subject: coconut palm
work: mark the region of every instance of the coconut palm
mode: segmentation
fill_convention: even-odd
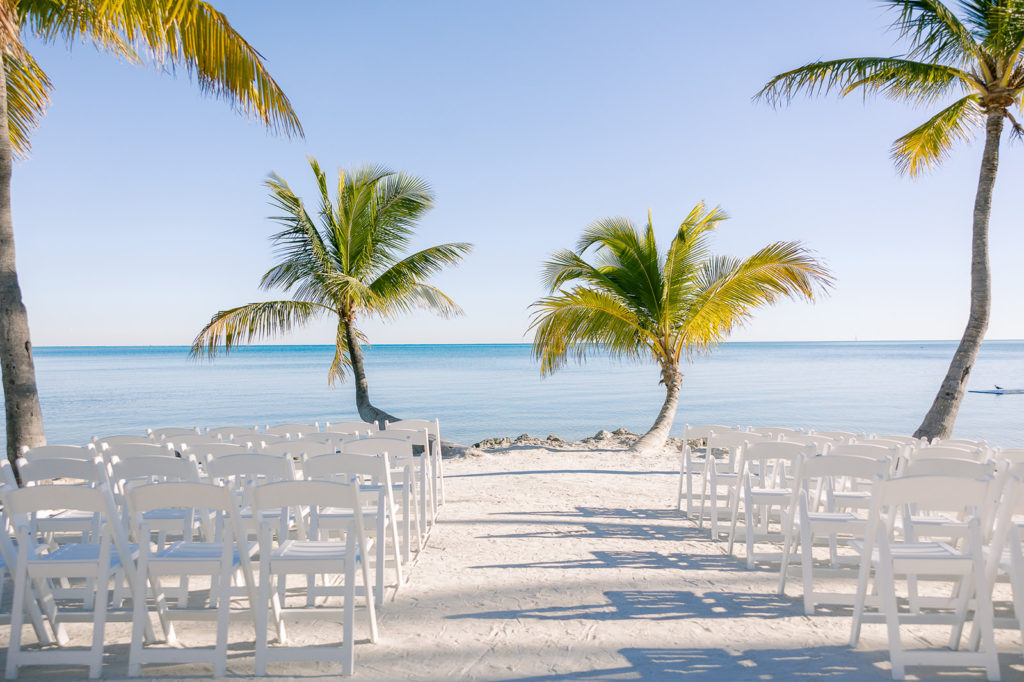
[[[420,307],[447,318],[462,311],[446,294],[426,282],[431,275],[459,262],[471,249],[470,243],[440,244],[403,256],[417,221],[433,206],[434,197],[425,180],[377,167],[364,167],[339,175],[336,197],[331,196],[327,178],[315,159],[309,159],[319,192],[316,221],[301,200],[279,176],[271,175],[267,182],[273,204],[282,214],[272,219],[284,227],[272,237],[280,261],[263,276],[260,286],[266,290],[277,288],[292,293],[293,299],[252,303],[216,313],[192,342],[193,356],[214,355],[222,348],[226,353],[234,346],[281,334],[320,318],[337,317],[335,354],[327,376],[331,384],[344,379],[349,371],[354,375],[357,411],[367,423],[396,419],[370,402],[361,346],[366,341],[356,325],[362,315],[388,319]]]
[[[841,97],[854,92],[880,95],[919,106],[930,105],[948,97],[959,97],[919,126],[896,140],[891,151],[898,171],[914,176],[943,162],[955,143],[967,141],[979,130],[984,130],[985,141],[973,213],[970,306],[967,325],[934,401],[916,432],[916,437],[949,438],[972,370],[990,320],[991,282],[988,248],[989,219],[1003,124],[1008,121],[1015,134],[1024,132],[1010,111],[1024,106],[1024,5],[1020,0],[959,0],[957,12],[938,0],[885,0],[897,14],[893,27],[910,45],[902,57],[870,57],[816,61],[772,78],[757,96],[775,104],[788,101],[801,91],[812,95],[837,92]]]
[[[16,272],[10,188],[14,155],[26,156],[30,135],[47,108],[50,80],[21,43],[23,34],[45,43],[72,44],[82,39],[125,61],[151,64],[166,71],[182,66],[194,78],[201,90],[230,101],[236,109],[278,132],[301,134],[301,126],[285,95],[265,69],[262,57],[231,26],[225,17],[204,1],[182,0],[0,0],[0,47],[4,64],[0,72],[0,357],[6,413],[7,453],[13,462],[21,445],[35,446],[45,443],[33,362],[28,320]]]
[[[642,232],[626,218],[609,218],[596,221],[584,231],[574,250],[558,250],[544,265],[543,278],[550,295],[533,303],[534,354],[541,362],[541,374],[549,374],[564,365],[571,354],[581,361],[594,351],[637,361],[654,361],[658,366],[667,395],[652,428],[633,447],[640,451],[664,446],[675,416],[682,382],[681,363],[695,354],[709,351],[750,318],[755,309],[772,304],[784,297],[814,300],[815,290],[831,286],[832,275],[798,242],[774,242],[745,259],[710,255],[709,234],[728,216],[718,207],[707,209],[702,201],[696,205],[679,227],[665,252],[658,248],[650,214]]]

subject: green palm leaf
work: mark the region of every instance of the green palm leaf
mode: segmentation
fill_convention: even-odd
[[[220,311],[214,315],[193,341],[190,353],[195,357],[206,355],[213,357],[222,345],[226,353],[237,345],[243,345],[289,331],[329,312],[330,309],[317,304],[302,301],[282,300],[255,303]]]
[[[896,140],[892,149],[892,156],[899,172],[914,176],[942,162],[948,155],[954,143],[970,140],[979,125],[984,123],[985,116],[978,104],[978,96],[970,95],[955,102],[913,130]]]
[[[19,158],[27,158],[30,148],[31,133],[37,128],[49,103],[49,94],[52,89],[52,84],[47,76],[31,56],[27,52],[22,60],[10,55],[4,56],[3,61],[7,86],[7,112],[12,148]]]

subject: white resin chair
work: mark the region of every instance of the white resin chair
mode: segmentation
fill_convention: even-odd
[[[879,435],[875,434],[871,434],[867,437],[869,441],[880,440],[885,440],[906,445],[910,445],[915,447],[928,444],[925,440],[916,438],[912,436],[885,434]]]
[[[993,451],[993,458],[999,460],[1003,460],[1008,462],[1012,465],[1024,462],[1024,448],[998,448]]]
[[[412,545],[412,528],[416,528],[417,552],[423,547],[423,535],[421,527],[416,481],[421,479],[422,458],[413,456],[411,441],[404,439],[397,439],[380,437],[379,436],[341,444],[341,453],[374,456],[387,453],[392,470],[393,488],[402,492],[395,500],[401,508],[401,524],[402,556],[405,563],[411,561]]]
[[[411,443],[413,455],[418,461],[418,469],[420,484],[419,498],[420,504],[420,519],[424,536],[431,530],[437,518],[438,502],[438,491],[437,458],[427,429],[401,429],[393,426],[371,438],[382,437],[392,439],[406,440]]]
[[[861,557],[850,644],[856,646],[860,636],[869,579],[873,570],[882,615],[887,627],[892,673],[894,679],[904,679],[906,666],[984,666],[989,680],[998,680],[1000,672],[993,631],[993,611],[984,558],[982,524],[977,504],[991,496],[994,479],[970,479],[942,476],[906,476],[881,482],[876,490],[865,540],[860,547]],[[908,504],[968,516],[968,542],[959,550],[944,542],[894,539],[896,520]],[[912,599],[910,612],[902,611],[897,600],[895,581],[900,576],[912,577],[915,582],[925,578],[954,585],[951,598],[929,599],[927,614],[916,610]],[[901,626],[915,623],[951,626],[947,650],[907,650],[902,645]],[[978,629],[980,648],[976,651],[958,651],[971,600],[976,596],[972,625]]]
[[[51,509],[38,510],[32,521],[32,531],[43,534],[48,541],[52,541],[54,533],[69,533],[82,535],[83,539],[96,530],[95,525],[97,518],[92,511],[65,508],[61,506],[61,492],[65,487],[82,486],[96,486],[107,482],[108,474],[102,459],[95,456],[92,460],[77,459],[47,458],[29,461],[22,457],[17,460],[16,465],[22,484],[27,487],[44,486],[51,490]],[[51,484],[57,480],[62,481],[59,487]]]
[[[349,483],[357,480],[363,505],[363,516],[368,534],[371,527],[375,529],[373,536],[377,547],[375,563],[376,579],[376,597],[378,605],[383,603],[385,587],[385,566],[387,558],[386,548],[390,543],[395,574],[395,591],[399,589],[404,582],[397,525],[398,521],[389,455],[385,452],[375,455],[349,454],[327,454],[307,459],[303,465],[305,477],[311,480],[332,480]],[[320,510],[319,525],[321,530],[344,530],[354,514],[354,510],[339,507]]]
[[[135,486],[171,482],[199,482],[199,472],[197,463],[194,457],[135,457],[123,460],[114,455],[110,463],[110,478],[115,499],[124,511],[126,522],[130,519],[133,512],[128,494],[129,490]],[[168,534],[182,534],[187,511],[178,507],[165,509],[151,509],[143,513],[143,517],[150,531],[157,534],[156,543],[158,549],[162,549],[166,544]],[[150,538],[133,537],[134,542],[148,542]],[[195,523],[199,524],[205,522],[206,518],[196,518]]]
[[[209,460],[227,456],[231,456],[251,451],[250,443],[244,442],[228,442],[224,442],[198,445],[189,447],[181,452],[184,456],[185,454],[196,456],[197,461],[204,466]]]
[[[1024,478],[1024,465],[1017,464],[1013,467],[1009,481],[1005,485],[990,546],[985,548],[987,585],[991,591],[1001,574],[1008,577],[1012,592],[1012,615],[994,618],[995,628],[1010,628],[1019,630],[1024,639]],[[975,627],[971,634],[970,647],[977,649],[981,632]],[[993,599],[991,593],[986,598]]]
[[[747,432],[738,432],[730,431],[721,433],[712,431],[708,437],[706,447],[705,468],[698,507],[698,526],[703,529],[705,516],[709,519],[712,539],[718,541],[720,534],[727,531],[718,527],[721,521],[729,521],[731,517],[732,499],[740,493],[740,477],[738,469],[743,449],[749,444],[772,441],[769,436]],[[721,459],[714,456],[714,450],[727,450],[728,454]]]
[[[783,550],[783,561],[780,571],[779,594],[784,594],[788,565],[791,558],[793,540],[799,540],[804,607],[806,615],[813,615],[818,603],[849,605],[854,603],[855,592],[840,593],[815,590],[813,547],[816,538],[828,539],[830,566],[827,570],[819,569],[819,576],[827,573],[831,577],[849,577],[855,585],[859,562],[854,554],[847,562],[848,567],[844,569],[838,550],[840,543],[847,546],[851,540],[863,540],[867,529],[867,515],[844,509],[845,503],[837,504],[835,495],[852,489],[866,491],[869,500],[879,484],[889,472],[891,463],[888,457],[874,458],[855,455],[832,454],[828,456],[808,458],[803,462],[795,529]]]
[[[260,523],[260,562],[258,595],[256,603],[256,640],[255,675],[265,675],[268,661],[341,661],[343,675],[351,675],[354,667],[355,604],[357,595],[356,574],[360,571],[371,642],[376,642],[378,637],[373,588],[367,560],[370,549],[364,530],[361,506],[355,486],[332,481],[288,481],[257,486],[253,492],[253,504],[258,513],[273,512],[271,516]],[[333,590],[334,595],[343,598],[341,609],[335,606],[291,607],[278,597],[289,574],[307,576],[311,574],[343,576],[343,584]],[[287,646],[286,620],[299,619],[321,620],[330,617],[338,618],[342,624],[343,636],[340,646]],[[349,507],[355,511],[343,540],[320,540],[317,525],[317,515],[321,508]],[[293,538],[282,535],[276,518],[298,507],[308,507],[310,511],[310,535]],[[272,609],[280,646],[268,647],[268,606]]]
[[[866,512],[871,507],[871,487],[869,483],[852,476],[840,480],[845,487],[833,486],[829,494],[829,502],[834,512],[841,512],[853,509],[862,509]],[[828,456],[862,457],[873,460],[884,459],[888,462],[890,468],[886,475],[893,475],[901,462],[900,453],[904,450],[899,446],[889,446],[868,442],[837,445],[830,449]]]
[[[257,533],[258,522],[251,506],[251,491],[254,486],[271,482],[295,480],[295,472],[291,458],[268,454],[243,452],[210,459],[207,464],[207,473],[211,482],[225,486],[230,489],[235,499],[239,525],[246,538]]]
[[[803,445],[781,441],[752,443],[742,450],[738,467],[740,478],[740,494],[734,496],[732,500],[728,553],[732,555],[737,533],[737,525],[741,500],[744,520],[743,535],[746,546],[747,568],[755,568],[755,561],[775,558],[777,554],[759,554],[755,552],[755,543],[759,540],[781,540],[789,547],[793,526],[793,516],[796,510],[802,466],[806,458],[815,456],[813,445]],[[779,531],[772,532],[773,511],[778,509]]]
[[[691,518],[694,512],[693,505],[694,498],[693,487],[693,478],[700,478],[702,487],[704,483],[703,477],[706,467],[708,454],[707,441],[712,432],[724,433],[731,431],[739,431],[738,427],[734,428],[722,425],[708,424],[694,425],[684,424],[683,444],[680,454],[680,474],[678,484],[676,509],[681,511],[684,488],[686,496],[686,515]],[[701,439],[705,444],[702,455],[698,456],[690,443]]]
[[[173,508],[188,510],[189,514],[183,524],[184,540],[172,543],[161,550],[153,551],[148,543],[142,542],[138,560],[138,578],[134,586],[132,639],[129,654],[129,676],[141,675],[141,666],[148,663],[200,662],[213,665],[215,676],[224,676],[226,671],[227,646],[232,590],[232,582],[244,584],[251,604],[256,604],[250,559],[256,548],[255,544],[236,540],[241,537],[233,497],[227,488],[201,483],[160,483],[136,487],[128,492],[133,512],[132,519],[137,537],[147,537],[150,532],[143,514],[151,510]],[[210,576],[209,593],[195,595],[205,600],[205,607],[191,608],[187,599],[179,608],[168,608],[162,577],[188,580],[194,576]],[[210,620],[212,616],[217,620],[215,645],[211,648],[179,647],[173,624],[177,620]],[[145,625],[151,625],[146,593],[152,595],[167,647],[144,646],[143,637]],[[214,518],[212,538],[202,533],[197,539],[190,531],[195,526],[194,518],[211,514]]]
[[[32,521],[37,514],[47,511],[54,504],[55,486],[37,485],[10,491],[5,496],[5,508],[14,523],[18,539],[10,633],[5,672],[8,679],[15,678],[21,665],[71,665],[88,666],[90,679],[97,679],[101,673],[111,580],[120,572],[130,579],[133,571],[122,572],[122,567],[131,563],[130,551],[120,532],[120,523],[105,485],[95,487],[77,486],[60,486],[60,503],[65,509],[95,516],[94,530],[87,541],[63,544],[55,547],[39,542],[42,538],[34,532]],[[53,604],[53,626],[60,629],[63,619],[85,616],[92,621],[92,641],[88,649],[23,649],[22,632],[27,601],[36,599],[32,583],[53,594],[46,586],[56,580],[83,579],[86,587],[64,593],[60,601]],[[81,609],[71,609],[68,603],[72,600],[81,601]],[[53,599],[43,592],[43,598]]]
[[[202,446],[221,444],[225,442],[218,438],[204,435],[186,434],[186,435],[172,436],[165,438],[162,442],[171,443],[173,448],[179,451],[200,449]]]
[[[436,503],[443,506],[445,502],[444,462],[442,454],[442,441],[440,433],[439,421],[436,417],[434,420],[414,419],[398,420],[394,422],[385,422],[385,431],[394,429],[417,430],[426,429],[429,435],[429,439],[433,448],[430,452],[435,481],[435,489]]]

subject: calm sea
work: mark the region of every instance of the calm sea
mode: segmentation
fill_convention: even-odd
[[[37,374],[48,439],[52,443],[82,443],[96,435],[143,433],[146,427],[244,425],[356,419],[351,382],[329,389],[326,376],[333,350],[326,346],[264,346],[240,349],[213,362],[190,360],[185,347],[56,347],[36,349]],[[502,345],[379,345],[368,349],[366,365],[373,402],[400,417],[440,417],[445,437],[468,444],[491,436],[529,434],[574,439],[622,426],[641,433],[651,425],[663,398],[656,368],[597,358],[542,379],[527,344]],[[730,343],[687,367],[674,433],[680,435],[684,423],[778,425],[886,433],[912,433],[930,403],[955,347],[952,342],[847,342],[841,343]],[[983,439],[1002,446],[1024,446],[1024,396],[967,395],[957,423],[956,436]],[[971,388],[1024,387],[1024,341],[991,341],[984,346],[970,382]]]

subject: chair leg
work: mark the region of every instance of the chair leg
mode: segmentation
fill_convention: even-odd
[[[345,596],[343,608],[343,673],[343,677],[352,675],[354,667],[354,644],[353,640],[354,634],[355,570],[355,552],[348,552],[346,557],[345,574]]]
[[[809,523],[802,523],[800,529],[801,537],[800,541],[801,547],[801,570],[802,574],[804,610],[806,615],[814,615],[815,607],[813,569],[813,535]]]
[[[5,672],[6,679],[13,679],[17,677],[21,649],[22,629],[25,605],[25,594],[28,586],[27,563],[27,541],[22,539],[19,549],[18,561],[15,570],[15,576],[13,600],[11,614],[10,633]]]

